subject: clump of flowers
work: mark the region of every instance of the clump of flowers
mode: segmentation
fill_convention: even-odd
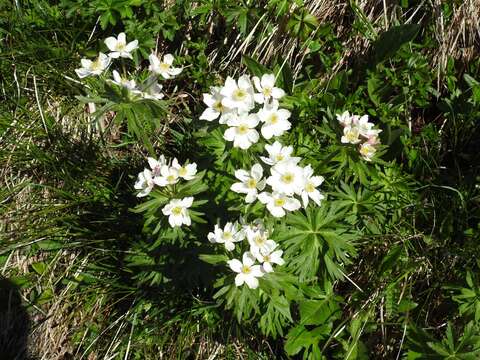
[[[275,87],[275,74],[265,74],[261,78],[242,75],[236,80],[229,76],[222,87],[212,87],[210,93],[203,95],[203,100],[207,107],[199,118],[210,122],[217,120],[220,125],[226,125],[223,136],[225,140],[233,142],[233,146],[246,150],[264,138],[265,156],[260,156],[257,162],[249,169],[237,169],[234,173],[237,182],[233,183],[230,188],[233,192],[244,195],[244,203],[251,204],[257,200],[264,205],[270,215],[276,218],[284,217],[287,213],[299,210],[302,206],[306,208],[311,200],[319,207],[325,196],[317,189],[325,179],[321,176],[315,176],[311,165],[301,165],[302,158],[293,156],[293,147],[281,143],[277,138],[285,134],[292,127],[289,119],[291,114],[287,109],[283,109],[279,102],[285,93],[281,88]],[[228,252],[234,251],[236,245],[246,239],[250,247],[241,255],[241,259],[228,260],[228,264],[231,270],[237,273],[235,280],[236,287],[244,284],[253,289],[258,286],[258,278],[274,270],[273,265],[283,265],[284,261],[282,257],[283,251],[278,249],[275,241],[269,238],[269,233],[258,218],[255,225],[241,225],[237,222],[228,222],[223,229],[216,225],[214,231],[208,234],[209,242],[223,244]]]
[[[374,123],[369,122],[368,115],[358,116],[360,115],[351,115],[347,110],[344,113],[336,115],[337,119],[343,128],[343,135],[341,138],[341,142],[345,144],[352,144],[359,145],[358,149],[362,158],[367,161],[371,161],[377,150],[380,143],[379,137],[378,136],[381,131],[380,129],[374,129]]]
[[[136,197],[145,197],[153,190],[155,186],[162,188],[175,186],[182,179],[188,181],[193,180],[197,172],[197,163],[188,163],[181,165],[175,157],[172,161],[168,161],[162,154],[158,160],[151,157],[147,158],[150,168],[146,168],[139,173],[134,188],[139,191]],[[162,208],[163,215],[168,216],[169,224],[173,227],[178,227],[184,225],[190,226],[191,224],[188,208],[191,207],[194,199],[193,197],[187,197],[180,199],[172,198],[169,203]]]
[[[182,72],[182,68],[172,66],[175,58],[170,54],[165,54],[161,61],[153,51],[149,58],[150,65],[148,69],[149,75],[146,80],[141,83],[131,78],[134,74],[127,73],[124,67],[122,73],[117,70],[112,70],[112,75],[113,79],[108,79],[107,81],[119,88],[123,88],[127,90],[131,98],[154,100],[160,100],[165,96],[162,92],[162,86],[158,82],[159,77],[166,79],[171,79],[178,75]],[[126,35],[122,32],[116,37],[112,36],[105,39],[104,42],[110,52],[107,55],[101,52],[95,60],[81,59],[81,67],[74,70],[81,79],[92,76],[99,76],[105,73],[109,68],[114,60],[119,59],[133,59],[132,53],[138,48],[138,40],[127,42]]]
[[[228,251],[234,251],[237,243],[243,248],[246,242],[248,250],[242,253],[241,260],[237,259],[231,259],[227,263],[231,270],[236,273],[235,282],[236,286],[241,286],[245,284],[252,289],[258,288],[258,279],[266,274],[274,271],[273,265],[283,265],[284,261],[282,257],[283,251],[277,248],[277,245],[274,240],[269,239],[269,231],[265,228],[263,223],[260,219],[256,219],[252,224],[227,223],[223,230],[216,224],[214,232],[208,233],[208,238],[211,243],[224,244]]]

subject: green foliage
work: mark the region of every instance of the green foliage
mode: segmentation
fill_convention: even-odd
[[[459,19],[459,2],[447,1],[434,9],[428,2],[402,1],[385,6],[350,1],[327,10],[312,1],[263,0],[234,2],[225,0],[184,1],[90,0],[41,1],[0,3],[0,183],[0,267],[4,276],[21,288],[36,334],[47,333],[42,326],[51,319],[67,327],[64,347],[75,349],[65,357],[156,359],[162,353],[181,360],[192,357],[340,359],[396,358],[417,359],[476,359],[480,357],[480,293],[478,279],[480,174],[479,169],[480,64],[477,49],[456,45],[440,55],[452,33],[443,33],[460,21],[465,27],[458,38],[469,39],[470,19]],[[320,188],[326,197],[320,205],[265,224],[284,252],[285,264],[259,279],[259,288],[237,287],[226,261],[241,254],[215,249],[206,239],[213,226],[239,217],[247,221],[268,214],[261,203],[246,207],[241,196],[230,191],[234,169],[250,168],[262,152],[264,141],[242,153],[224,140],[222,129],[200,121],[202,93],[247,70],[252,75],[275,73],[277,84],[288,93],[281,104],[292,113],[292,130],[281,139],[326,179]],[[123,31],[140,46],[121,72],[134,74],[141,83],[147,80],[147,58],[152,49],[173,54],[185,70],[177,82],[166,84],[167,100],[143,100],[102,79],[79,86],[74,73],[80,58],[91,58],[105,49],[102,39]],[[202,172],[194,180],[153,191],[144,203],[134,197],[133,179],[145,164],[146,155],[164,154],[197,163]],[[356,114],[367,114],[381,131],[381,148],[369,164],[361,159],[355,146],[340,143],[343,130],[335,116],[346,110]],[[171,228],[161,210],[172,197],[196,196],[191,212],[192,227]],[[96,113],[86,112],[86,103],[96,104]]]

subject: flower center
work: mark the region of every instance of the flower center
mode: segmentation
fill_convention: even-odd
[[[176,179],[177,178],[173,175],[168,175],[167,177],[167,181],[170,183],[174,182]]]
[[[282,161],[284,158],[285,157],[281,154],[279,154],[275,156],[276,161]]]
[[[238,101],[242,101],[246,98],[247,94],[245,90],[241,89],[237,89],[233,92],[233,96],[234,100]]]
[[[357,140],[358,136],[358,132],[352,129],[353,130],[348,131],[346,135],[346,138],[349,140],[347,141],[353,142]]]
[[[270,117],[269,122],[273,125],[277,124],[279,120],[278,115],[274,113],[270,115]]]
[[[168,71],[170,68],[170,64],[168,64],[163,62],[161,63],[160,63],[159,67],[161,71]]]
[[[91,70],[94,71],[100,70],[102,69],[102,65],[100,59],[101,58],[97,58],[96,60],[91,63]]]
[[[182,207],[177,206],[177,207],[172,208],[171,213],[177,216],[179,216],[182,212]]]
[[[223,238],[226,240],[228,240],[232,239],[232,233],[228,231],[225,231],[223,234]]]
[[[125,50],[126,46],[126,44],[124,43],[120,43],[120,42],[116,44],[116,50],[120,52],[124,50]]]
[[[251,268],[249,266],[243,265],[242,268],[242,273],[247,274],[249,274],[251,272]]]
[[[291,173],[287,173],[285,174],[281,177],[281,178],[284,183],[289,184],[293,182],[294,180],[294,175]]]
[[[373,153],[373,149],[370,145],[366,144],[366,145],[360,147],[360,153],[365,156],[370,155],[370,153]]]
[[[256,243],[259,246],[264,245],[262,244],[266,244],[265,243],[266,238],[264,236],[258,235],[254,238],[255,245]]]
[[[315,188],[313,184],[311,183],[307,183],[305,187],[305,190],[310,193],[311,192],[315,191]]]
[[[242,135],[246,134],[249,129],[249,128],[246,124],[242,124],[238,126],[238,130],[237,130],[240,135]]]
[[[279,207],[283,207],[285,204],[285,199],[281,198],[277,199],[275,199],[274,202],[274,206]]]
[[[247,183],[247,187],[250,189],[252,189],[256,188],[257,182],[254,178],[249,178],[251,179],[248,179]]]
[[[223,105],[222,105],[221,101],[218,101],[213,104],[213,109],[217,111],[218,112],[222,112],[224,109]]]
[[[262,93],[263,91],[264,96],[266,97],[270,97],[272,92],[272,88],[268,87],[264,87]]]
[[[266,262],[270,262],[270,256],[269,255],[265,255],[263,258],[263,261]]]
[[[179,176],[183,176],[187,175],[187,170],[186,168],[182,166],[178,171]]]

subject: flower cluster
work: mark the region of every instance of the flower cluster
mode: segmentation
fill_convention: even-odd
[[[270,175],[266,178],[263,177],[264,171],[262,165],[255,163],[249,171],[241,169],[235,171],[235,177],[240,181],[231,185],[231,190],[235,192],[245,194],[245,203],[251,203],[258,199],[261,203],[265,204],[270,213],[275,217],[283,217],[287,211],[294,211],[299,209],[303,205],[304,209],[308,206],[310,198],[319,206],[324,197],[317,188],[325,179],[321,176],[314,176],[312,167],[309,165],[303,167],[299,165],[301,158],[292,156],[293,150],[293,146],[283,146],[280,142],[276,141],[270,145],[264,145],[269,157],[261,157],[262,162],[270,167]],[[271,188],[266,191],[267,184]],[[301,198],[302,202],[294,196]]]
[[[137,84],[134,79],[129,79],[126,73],[122,75],[116,70],[111,71],[113,78],[108,81],[115,85],[127,89],[131,95],[145,99],[154,100],[159,100],[163,98],[162,87],[158,82],[159,75],[165,79],[169,79],[174,77],[182,72],[182,68],[173,67],[174,57],[170,54],[163,55],[163,59],[158,58],[153,52],[149,57],[150,66],[149,67],[150,76],[141,84]],[[138,48],[138,41],[136,40],[127,43],[125,33],[121,32],[117,38],[109,37],[104,40],[105,44],[110,51],[107,55],[101,52],[95,60],[81,59],[81,68],[74,69],[78,76],[82,79],[89,76],[98,76],[108,69],[113,59],[123,58],[132,59],[132,52]]]
[[[370,162],[377,150],[380,141],[378,136],[381,130],[373,128],[374,124],[369,122],[368,115],[358,116],[360,115],[351,115],[347,110],[344,113],[336,115],[338,121],[343,127],[343,135],[341,138],[341,142],[347,144],[359,144],[359,152],[363,159]]]
[[[266,140],[282,135],[291,128],[291,124],[288,120],[291,114],[288,110],[279,108],[279,100],[286,94],[283,90],[275,86],[275,74],[264,74],[261,78],[242,75],[236,80],[230,77],[227,78],[223,87],[213,87],[210,94],[203,94],[203,101],[209,107],[201,114],[200,119],[211,121],[218,119],[220,124],[225,124],[229,127],[224,131],[224,138],[228,141],[233,141],[233,146],[243,149],[247,149],[259,140],[260,136],[256,128],[258,124],[262,123],[260,132]],[[239,181],[231,186],[232,191],[244,194],[246,203],[252,203],[257,199],[264,204],[274,217],[283,217],[287,211],[296,211],[303,205],[295,196],[300,197],[305,208],[311,198],[318,206],[324,197],[317,188],[323,181],[323,177],[313,175],[313,170],[310,165],[303,167],[299,166],[300,158],[292,156],[293,146],[284,146],[276,140],[272,145],[264,145],[269,157],[261,157],[262,162],[270,167],[270,177],[263,179],[264,170],[260,163],[255,163],[250,170],[240,169],[235,172],[235,176]],[[271,186],[266,192],[266,185]]]
[[[209,241],[213,243],[223,244],[228,251],[233,251],[235,248],[235,243],[240,243],[246,239],[248,242],[249,250],[244,252],[242,256],[242,260],[234,259],[228,261],[228,264],[232,271],[236,272],[235,282],[236,286],[240,286],[245,283],[250,288],[254,289],[258,287],[258,278],[266,274],[274,271],[273,264],[283,265],[284,261],[282,258],[283,251],[278,249],[275,241],[269,239],[269,232],[264,226],[261,220],[257,219],[253,224],[247,224],[241,225],[237,222],[233,223],[226,223],[223,229],[216,225],[214,231],[208,234]]]
[[[164,187],[176,184],[182,179],[189,181],[193,179],[197,172],[197,163],[189,163],[181,165],[175,157],[170,163],[162,154],[158,160],[151,157],[147,158],[150,168],[146,168],[140,173],[134,186],[136,190],[140,190],[136,197],[145,197],[152,191],[155,186]],[[172,227],[180,226],[184,224],[188,226],[192,223],[187,209],[193,204],[193,197],[186,197],[182,199],[172,199],[162,210],[163,214],[169,217],[168,219],[169,223]]]
[[[224,139],[233,142],[233,146],[245,149],[258,142],[260,135],[256,128],[261,123],[260,133],[267,140],[281,135],[291,128],[291,124],[288,120],[291,114],[288,110],[279,108],[279,100],[286,94],[283,90],[275,86],[275,76],[271,74],[265,74],[261,78],[242,75],[236,80],[230,77],[227,78],[223,87],[212,87],[210,93],[203,95],[203,100],[207,107],[200,117],[201,120],[212,121],[218,119],[219,123],[229,126],[224,133]]]

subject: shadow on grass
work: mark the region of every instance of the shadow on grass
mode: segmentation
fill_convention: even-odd
[[[25,360],[29,359],[27,348],[28,336],[30,329],[30,319],[28,314],[22,303],[18,289],[8,279],[0,278],[0,360]]]

